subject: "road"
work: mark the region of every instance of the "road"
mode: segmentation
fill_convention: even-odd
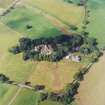
[[[97,63],[93,65],[94,66],[90,69],[89,73],[87,73],[85,78],[83,82],[82,80],[82,82],[79,89],[79,94],[77,96],[77,100],[79,105],[105,105],[105,54],[104,54]]]

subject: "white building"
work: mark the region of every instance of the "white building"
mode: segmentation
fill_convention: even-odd
[[[74,55],[71,53],[70,53],[64,58],[66,59],[70,59],[75,62],[80,62],[81,61],[81,57],[76,55]]]

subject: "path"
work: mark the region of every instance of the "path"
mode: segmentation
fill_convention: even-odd
[[[21,86],[17,91],[13,98],[12,98],[8,104],[8,105],[12,105],[12,104],[21,91],[22,90]]]
[[[87,74],[84,81],[82,82],[79,89],[79,93],[77,97],[77,98],[79,105],[105,105],[105,53],[104,56],[101,57],[99,61],[100,62],[98,62],[95,64],[93,66],[90,70],[89,74],[88,72]]]

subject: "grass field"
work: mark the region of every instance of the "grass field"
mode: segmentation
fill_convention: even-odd
[[[17,87],[13,86],[12,86],[5,84],[0,83],[0,105],[7,105],[11,99],[14,95],[17,89]]]
[[[4,17],[2,18],[2,22],[4,23],[11,28],[19,32],[24,36],[27,36],[32,38],[47,37],[59,35],[61,33],[54,25],[53,26],[49,20],[39,13],[38,14],[36,10],[35,12],[32,8],[23,7],[19,7],[21,8],[17,8],[10,13]],[[30,25],[32,26],[32,29],[27,29],[27,27],[25,26]]]
[[[62,0],[49,0],[51,1],[47,0],[29,0],[31,1],[27,0],[23,0],[25,3],[34,7],[36,7],[41,9],[49,14],[50,14],[56,17],[62,21],[66,23],[72,25],[70,24],[74,25],[79,26],[79,29],[81,25],[83,20],[84,15],[84,11],[83,7],[80,7],[76,5],[66,3]]]
[[[62,103],[52,102],[54,101],[46,100],[48,101],[44,101],[39,104],[40,105],[64,105]],[[68,105],[77,105],[77,103],[75,102],[72,103]]]
[[[63,105],[63,104],[55,102],[48,100],[43,102],[42,102],[38,105]]]
[[[88,31],[89,31],[91,36],[96,38],[97,39],[99,43],[99,47],[104,47],[105,45],[105,23],[104,25],[105,21],[105,17],[104,19],[105,15],[105,12],[104,14],[105,8],[105,1],[103,0],[91,0],[93,1],[88,1],[88,5],[90,10],[90,15],[89,19],[90,23],[88,26],[87,32]]]
[[[4,24],[0,23],[0,74],[1,72],[7,75],[12,79],[14,80],[21,81],[25,80],[26,78],[29,74],[29,69],[31,73],[32,71],[33,66],[37,66],[32,64],[34,63],[30,61],[29,62],[25,62],[22,60],[22,56],[20,55],[15,56],[9,53],[8,50],[9,48],[15,44],[16,44],[17,41],[21,35],[18,33],[10,29],[6,26]]]
[[[56,91],[64,88],[64,86],[68,83],[72,82],[73,78],[73,76],[76,72],[82,68],[83,68],[83,64],[77,63],[72,62],[63,60],[56,64],[57,63],[42,62],[38,64],[33,74],[30,76],[29,81],[32,81],[30,82],[34,85],[40,84],[41,86],[41,84],[45,85],[48,90],[52,90]]]
[[[40,97],[39,99],[40,94],[38,93],[33,92],[35,91],[24,89],[21,90],[21,91],[12,105],[38,105],[38,104],[40,100],[39,101]]]

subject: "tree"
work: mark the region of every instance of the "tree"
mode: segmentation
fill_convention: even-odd
[[[64,100],[64,104],[66,104],[66,105],[71,103],[74,98],[74,96],[77,92],[78,88],[80,84],[79,82],[75,82],[75,83],[68,84],[66,87],[65,91]]]
[[[3,74],[0,74],[0,81],[3,82],[8,82],[9,80],[9,78]]]
[[[17,46],[13,46],[13,47],[9,49],[9,53],[10,52],[14,54],[17,54],[21,52],[20,48],[17,44]]]
[[[32,27],[32,25],[28,25],[30,24],[26,25],[27,30],[28,29],[31,29]]]
[[[23,52],[24,51],[31,49],[31,39],[27,38],[21,38],[19,40],[20,48]]]
[[[85,44],[84,45],[80,47],[80,52],[85,55],[91,54],[89,53],[91,52],[89,47]]]
[[[73,31],[78,30],[78,27],[74,25],[70,25],[70,29],[75,30]]]
[[[40,95],[41,101],[43,101],[47,99],[48,97],[48,92],[41,92]]]
[[[84,74],[80,71],[78,72],[74,75],[74,79],[78,81],[79,81],[83,80],[84,76]]]

